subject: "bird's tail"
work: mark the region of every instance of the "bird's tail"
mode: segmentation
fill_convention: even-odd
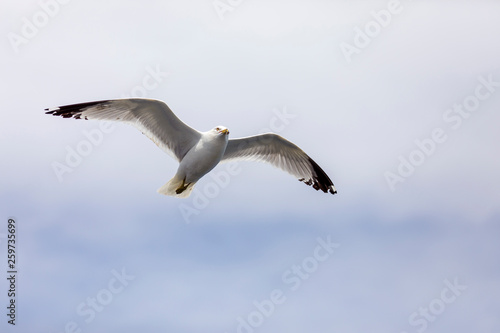
[[[157,190],[158,193],[162,194],[176,197],[181,198],[185,198],[189,197],[194,187],[195,183],[186,183],[185,178],[182,178],[177,175],[175,175],[170,181]]]

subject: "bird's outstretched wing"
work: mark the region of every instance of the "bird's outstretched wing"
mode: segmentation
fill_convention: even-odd
[[[326,173],[319,167],[317,163],[313,160],[301,149],[291,142],[276,134],[269,133],[260,135],[229,140],[225,153],[221,161],[227,161],[233,159],[243,159],[256,160],[269,163],[295,176],[301,181],[308,185],[312,185],[314,189],[333,194],[337,192],[332,182]]]
[[[93,119],[111,121],[120,121],[134,126],[153,141],[162,149],[170,155],[180,161],[201,137],[201,133],[182,122],[170,109],[164,102],[158,100],[139,98],[132,98],[128,99],[119,99],[98,101],[69,105],[46,109],[46,113],[67,118],[83,119],[88,120]]]

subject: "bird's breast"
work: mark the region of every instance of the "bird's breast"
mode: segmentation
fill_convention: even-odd
[[[186,155],[181,162],[180,166],[188,177],[188,178],[192,178],[197,180],[214,168],[219,163],[223,156],[227,145],[227,140],[214,140],[208,141],[200,140]]]

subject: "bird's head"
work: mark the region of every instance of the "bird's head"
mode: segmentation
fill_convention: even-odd
[[[214,131],[216,134],[221,135],[225,135],[225,136],[229,135],[229,131],[226,127],[222,126],[218,126],[216,127],[211,131]]]

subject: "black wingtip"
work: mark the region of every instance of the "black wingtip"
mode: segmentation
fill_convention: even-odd
[[[109,100],[103,100],[99,101],[89,102],[84,103],[74,104],[52,108],[47,108],[43,111],[46,111],[45,114],[50,114],[54,116],[60,116],[64,118],[70,118],[81,119],[81,114],[86,108],[90,107],[107,102]]]
[[[332,181],[328,176],[315,161],[309,158],[309,162],[313,168],[313,178],[306,180],[303,178],[298,180],[303,182],[307,185],[311,186],[317,191],[321,190],[325,193],[330,193],[333,195],[337,193],[337,191],[334,186]]]

